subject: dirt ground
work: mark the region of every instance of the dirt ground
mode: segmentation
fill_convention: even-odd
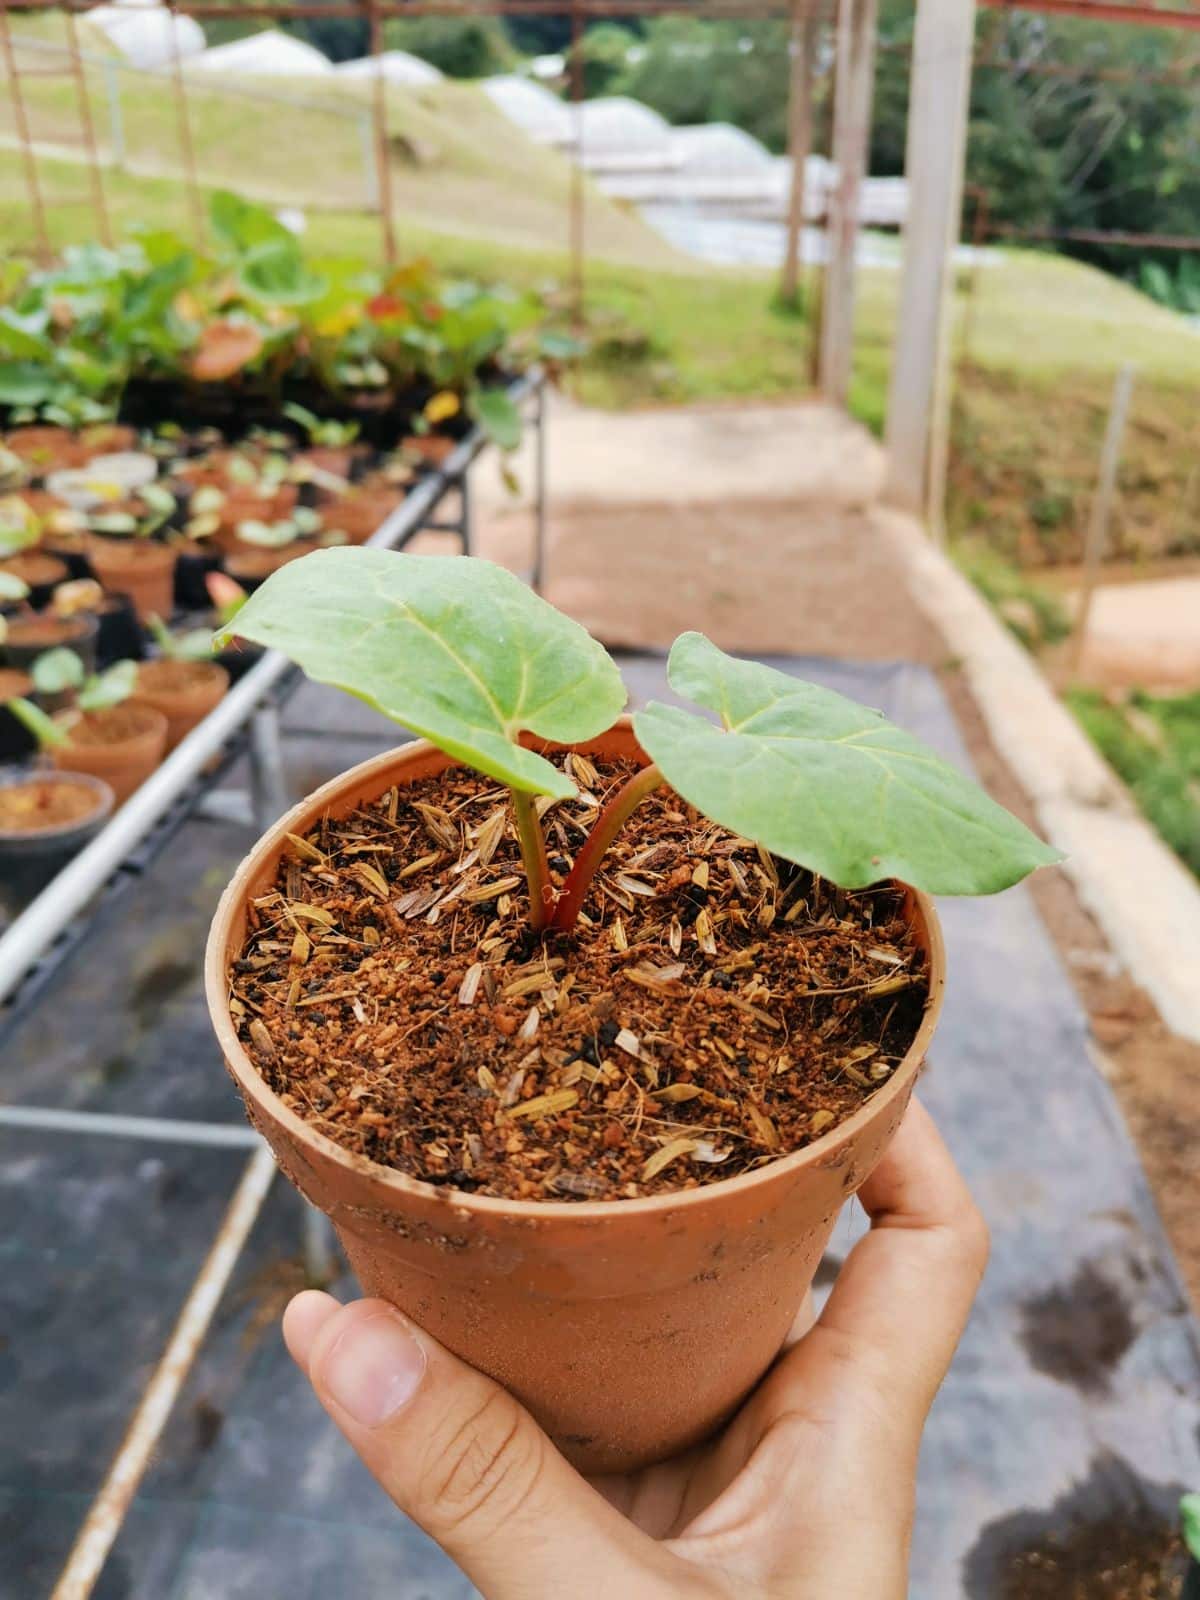
[[[610,508],[558,500],[549,519],[546,595],[611,645],[664,646],[687,627],[705,631],[724,648],[860,659],[909,659],[936,666],[976,765],[989,789],[1016,813],[1032,820],[1028,798],[992,745],[978,708],[935,634],[909,594],[906,575],[874,533],[869,513],[845,497],[720,501],[707,496],[695,504],[630,501],[628,485]],[[1197,1131],[1200,1127],[1200,1049],[1167,1031],[1148,998],[1123,973],[1063,872],[1047,871],[1032,882],[1036,903],[1066,963],[1094,1030],[1096,1066],[1115,1087],[1194,1302],[1200,1308],[1200,1208],[1195,1207]],[[496,506],[484,519],[479,552],[522,571],[529,568],[533,522],[525,511]]]

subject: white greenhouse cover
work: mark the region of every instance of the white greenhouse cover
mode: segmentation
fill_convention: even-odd
[[[726,122],[674,128],[669,135],[671,149],[685,175],[700,177],[763,177],[771,174],[773,158],[767,147],[746,131]]]
[[[587,157],[614,157],[627,155],[639,160],[660,155],[666,163],[671,163],[670,128],[664,118],[650,107],[628,97],[613,96],[584,101],[580,107],[583,146]]]
[[[551,91],[525,78],[515,75],[499,75],[481,81],[480,86],[500,112],[536,142],[550,144],[571,144],[574,138],[573,118],[570,109]]]
[[[192,18],[180,14],[173,23],[170,11],[157,0],[115,0],[114,4],[97,5],[86,13],[86,21],[100,31],[131,65],[145,69],[155,69],[170,65],[177,50],[181,57],[193,57],[205,49],[205,36],[199,24]]]
[[[325,55],[307,43],[277,30],[266,30],[242,39],[208,49],[186,62],[189,70],[265,76],[299,77],[332,74],[334,66]]]
[[[438,68],[411,53],[400,50],[390,50],[377,57],[366,57],[345,62],[335,67],[337,75],[352,79],[369,79],[375,77],[380,66],[387,83],[403,87],[423,87],[442,81],[444,76]]]

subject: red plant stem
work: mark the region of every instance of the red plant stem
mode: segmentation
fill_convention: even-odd
[[[641,801],[665,783],[660,769],[653,762],[632,776],[603,809],[578,855],[560,893],[549,924],[554,929],[567,931],[574,925],[591,882],[605,854],[620,830]]]
[[[536,812],[533,797],[513,789],[512,794],[517,829],[530,897],[530,923],[535,932],[546,928],[555,902],[555,893],[549,877],[549,869],[544,837]]]

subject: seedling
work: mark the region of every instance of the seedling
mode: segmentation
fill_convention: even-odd
[[[136,662],[119,661],[100,674],[87,675],[83,662],[76,653],[64,647],[47,651],[34,662],[31,673],[34,688],[39,694],[54,695],[75,691],[73,711],[78,714],[109,709],[123,703],[133,693],[136,683]],[[43,750],[69,744],[71,719],[55,720],[29,699],[18,697],[7,702],[7,707],[22,723]]]
[[[289,402],[282,407],[283,413],[302,428],[310,444],[334,448],[344,448],[353,444],[359,436],[361,426],[356,422],[320,418],[302,406]]]
[[[1183,1539],[1190,1559],[1180,1600],[1200,1600],[1200,1492],[1183,1495],[1180,1508]]]
[[[505,570],[476,559],[418,557],[356,547],[316,552],[272,574],[237,616],[237,635],[288,654],[315,680],[346,689],[468,766],[504,783],[511,793],[535,929],[572,927],[604,853],[639,802],[664,783],[713,821],[848,890],[893,878],[935,894],[980,894],[1002,890],[1059,856],[966,777],[878,713],[835,693],[758,664],[729,657],[698,632],[681,635],[669,655],[671,689],[719,718],[653,702],[634,716],[634,730],[651,763],[631,777],[603,809],[560,891],[551,884],[537,798],[568,799],[578,792],[566,774],[522,742],[522,736],[569,745],[599,736],[611,726],[627,700],[619,672],[601,645]]]
[[[13,495],[0,499],[0,559],[7,559],[22,553],[36,545],[40,536],[40,527],[37,518],[26,501],[19,496]]]
[[[20,605],[27,600],[30,592],[29,586],[24,581],[14,574],[6,572],[0,572],[0,606]]]
[[[209,628],[193,629],[179,635],[173,635],[158,614],[151,614],[148,620],[148,627],[164,659],[189,662],[211,661],[215,652],[213,634]]]
[[[247,593],[235,580],[221,572],[210,572],[205,579],[206,590],[219,623],[225,629],[240,612],[248,599]]]
[[[111,537],[131,537],[146,539],[151,537],[165,525],[177,509],[177,502],[174,496],[160,484],[152,483],[144,485],[137,493],[145,509],[142,515],[118,511],[101,512],[92,516],[90,523],[93,532]]]

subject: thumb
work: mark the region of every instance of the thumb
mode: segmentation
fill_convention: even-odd
[[[433,1537],[490,1600],[527,1600],[573,1591],[582,1571],[602,1575],[605,1589],[633,1600],[669,1593],[660,1573],[664,1553],[622,1519],[561,1457],[529,1414],[500,1386],[458,1360],[384,1300],[364,1300],[342,1307],[328,1295],[309,1290],[291,1301],[284,1318],[284,1336],[292,1356],[308,1376],[322,1404],[395,1504]]]

